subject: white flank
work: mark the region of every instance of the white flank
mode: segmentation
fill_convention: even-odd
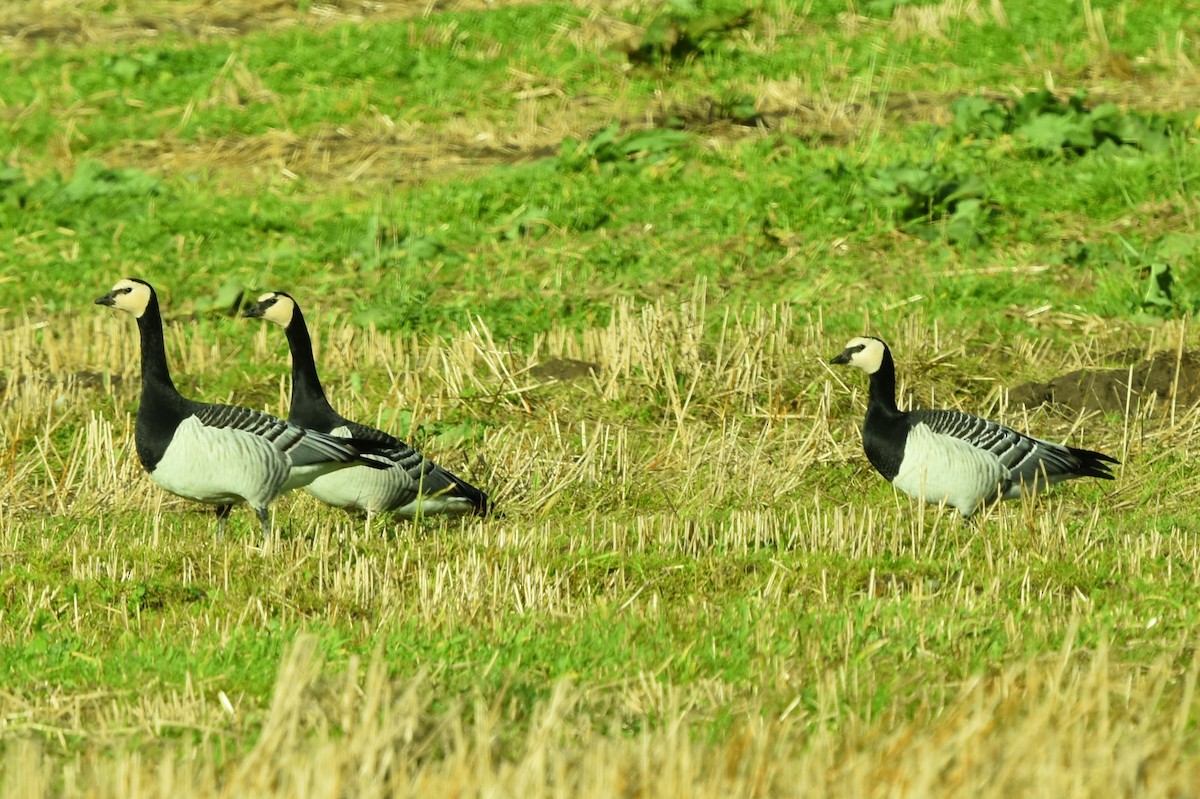
[[[317,478],[305,487],[308,492],[323,503],[336,507],[373,513],[389,511],[403,518],[412,518],[420,514],[450,515],[471,512],[475,508],[469,500],[460,497],[444,496],[421,496],[421,487],[398,465],[383,471],[364,466],[346,468]],[[330,431],[331,435],[345,438],[350,436],[350,430],[343,426]],[[387,462],[383,457],[367,455],[371,459]]]
[[[187,498],[211,504],[227,504],[245,500],[255,507],[263,507],[280,492],[289,474],[289,459],[268,441],[255,434],[230,428],[208,428],[194,417],[188,417],[178,426],[172,439],[151,475],[152,479],[169,492]]]
[[[384,470],[379,470],[364,466],[353,466],[318,478],[307,485],[308,492],[324,503],[341,508],[355,508],[373,512],[386,510],[405,497],[415,493],[416,486],[406,472],[398,466]]]
[[[383,470],[362,466],[353,466],[318,478],[307,484],[306,490],[323,503],[340,508],[359,509],[369,512],[385,511],[415,494],[417,488],[405,470],[397,466]],[[330,431],[330,435],[342,438],[351,438],[351,432],[347,426],[340,426]],[[372,455],[366,455],[371,459],[387,463],[387,459]]]
[[[365,471],[373,471],[365,467],[357,467],[335,462],[322,462],[301,466],[290,466],[287,478],[280,489],[280,493],[285,493],[298,488],[310,486],[314,481],[339,470],[343,472],[361,468]]]
[[[958,509],[963,516],[970,516],[981,503],[996,499],[1001,484],[1007,476],[1007,470],[996,456],[961,439],[933,432],[926,424],[919,424],[911,429],[906,441],[904,457],[893,484],[909,496],[935,504],[945,503]]]

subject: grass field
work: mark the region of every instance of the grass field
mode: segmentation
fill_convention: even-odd
[[[1200,45],[1195,3],[847,0],[216,2],[197,0],[16,0],[0,11],[0,507],[0,797],[394,796],[631,797],[1185,797],[1200,783],[1200,485],[1200,373],[1193,313],[1200,304]],[[288,357],[281,331],[235,315],[238,304],[268,289],[292,292],[313,325],[322,375],[339,411],[397,434],[492,494],[500,514],[482,521],[365,522],[296,493],[273,505],[276,535],[265,542],[249,509],[237,509],[223,538],[209,509],[165,494],[143,474],[132,445],[140,366],[135,325],[91,302],[125,275],[153,281],[164,304],[170,365],[184,394],[287,413]],[[898,494],[865,463],[859,433],[867,381],[826,361],[864,331],[893,344],[904,403],[957,407],[1121,458],[1116,482],[1075,481],[1038,500],[1005,504],[974,525]],[[1115,402],[1020,404],[1010,389],[1104,368]]]

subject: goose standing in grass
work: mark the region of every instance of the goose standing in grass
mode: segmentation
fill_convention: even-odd
[[[198,402],[181,396],[171,379],[166,359],[161,315],[156,293],[148,282],[125,278],[94,302],[131,313],[137,320],[141,342],[141,397],[136,417],[135,440],[139,460],[155,482],[173,494],[217,506],[218,528],[221,533],[234,503],[247,501],[258,516],[264,535],[269,537],[268,504],[281,493],[304,485],[332,471],[365,463],[374,468],[386,470],[387,466],[364,458],[359,450],[372,451],[373,444],[325,435],[248,408]]]
[[[269,292],[259,297],[256,304],[244,312],[244,316],[263,319],[282,326],[286,333],[292,360],[292,382],[289,421],[322,432],[372,441],[382,445],[379,455],[396,466],[385,471],[352,468],[314,480],[306,490],[323,502],[336,507],[373,513],[385,511],[404,518],[435,515],[487,514],[488,499],[485,493],[427,459],[403,441],[380,430],[350,421],[338,414],[329,403],[317,373],[310,336],[300,307],[292,297],[282,292]]]
[[[867,457],[876,470],[907,495],[933,503],[945,503],[956,508],[965,519],[992,502],[1033,493],[1052,484],[1084,476],[1114,480],[1110,465],[1120,463],[1108,455],[1033,438],[991,421],[956,410],[924,410],[902,411],[897,407],[894,360],[888,346],[878,338],[860,337],[850,340],[843,352],[831,360],[831,364],[850,364],[870,375],[868,403],[862,440]]]

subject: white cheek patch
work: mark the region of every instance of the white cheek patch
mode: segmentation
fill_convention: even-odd
[[[145,312],[145,306],[138,307],[137,303],[130,301],[133,296],[128,294],[119,296],[115,304],[115,307],[130,313],[136,318],[140,318]]]
[[[275,303],[269,307],[263,315],[264,319],[284,327],[287,327],[291,322],[294,312],[294,303],[285,297],[278,297]]]
[[[885,345],[877,339],[862,337],[857,337],[847,342],[846,349],[861,348],[851,356],[850,364],[869,374],[873,374],[879,370],[882,364],[885,349]]]
[[[129,280],[121,280],[113,287],[113,291],[123,291],[114,297],[114,307],[132,314],[136,318],[141,318],[148,308],[151,298],[151,291],[146,285]]]
[[[865,371],[869,374],[873,374],[879,370],[882,364],[884,350],[883,346],[879,341],[873,340],[867,340],[865,348],[855,356],[857,364]]]

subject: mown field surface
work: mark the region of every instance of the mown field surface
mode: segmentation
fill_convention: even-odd
[[[1195,459],[1200,446],[1197,253],[1200,176],[1200,27],[1196,3],[702,0],[667,2],[217,2],[21,0],[0,5],[0,584],[0,795],[123,797],[615,796],[1182,797],[1200,785],[1200,517]],[[396,433],[491,494],[500,513],[486,520],[367,523],[298,493],[275,503],[272,539],[239,507],[221,538],[211,511],[162,492],[141,472],[131,440],[139,373],[135,324],[91,303],[125,275],[153,281],[163,302],[170,364],[185,395],[286,412],[288,358],[282,333],[234,312],[264,290],[288,290],[306,308],[327,390],[343,414]],[[1037,501],[1007,503],[973,524],[895,493],[861,454],[865,377],[826,366],[852,335],[884,336],[896,352],[903,404],[955,406],[1122,459],[1116,482],[1076,481]]]

